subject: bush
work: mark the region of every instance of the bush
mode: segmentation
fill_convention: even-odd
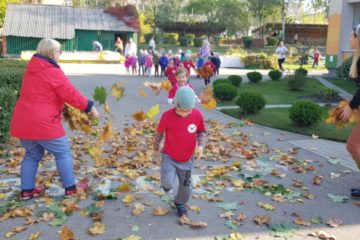
[[[340,65],[338,69],[337,67],[337,74],[340,79],[350,79],[350,70],[352,63],[353,56],[352,58],[352,56],[347,59],[347,60],[343,62],[341,66]]]
[[[253,41],[253,37],[247,36],[246,36],[242,38],[243,44],[244,42],[244,47],[248,49],[251,48],[252,43]]]
[[[276,46],[279,42],[279,38],[277,37],[267,37],[267,45],[272,46]]]
[[[230,101],[234,99],[238,94],[237,88],[227,83],[219,83],[214,86],[214,96],[218,99],[222,101]]]
[[[266,103],[266,101],[264,97],[261,93],[255,92],[242,92],[236,100],[236,104],[241,108],[244,113],[258,113],[261,109],[265,107]]]
[[[290,109],[289,112],[289,116],[290,118],[296,125],[301,126],[309,127],[315,124],[321,120],[322,113],[321,109],[319,105],[309,100],[304,100],[296,102]]]
[[[202,47],[203,41],[204,40],[200,37],[195,37],[194,42],[194,46],[197,47]]]
[[[327,101],[335,100],[337,97],[339,92],[336,90],[324,87],[322,89],[321,88],[317,94],[317,96]]]
[[[272,70],[270,71],[269,71],[268,75],[272,80],[276,80],[275,81],[280,79],[282,75],[282,73],[278,70]]]
[[[217,84],[222,83],[232,85],[232,82],[228,79],[218,79],[214,81],[213,82],[213,86],[214,88]]]
[[[242,57],[242,60],[245,66],[245,68],[250,69],[273,69],[276,64],[277,60],[276,57],[262,53],[258,54],[252,54]]]
[[[250,82],[255,83],[260,82],[262,79],[262,74],[259,72],[253,71],[255,72],[249,72],[248,71],[247,76]]]
[[[287,78],[288,82],[289,89],[293,91],[296,91],[301,89],[305,86],[306,82],[306,77],[300,72],[298,72],[294,74],[296,75],[292,75]]]
[[[187,45],[190,46],[192,46],[194,43],[195,35],[193,34],[186,34],[187,41]]]
[[[14,88],[6,87],[0,87],[0,140],[1,145],[10,139],[9,131],[10,129],[10,123],[12,115],[12,112],[16,102],[18,94],[18,91],[13,89]]]
[[[304,75],[306,77],[308,73],[309,72],[305,69],[303,68],[299,68],[295,70],[295,74],[300,73]]]
[[[163,36],[165,45],[166,44],[177,44],[178,40],[178,38],[179,38],[177,33],[164,33]]]
[[[188,45],[187,38],[186,36],[182,36],[179,38],[179,42],[181,46],[187,46]]]
[[[227,79],[230,81],[233,86],[237,87],[241,84],[243,80],[241,76],[237,75],[229,75]]]

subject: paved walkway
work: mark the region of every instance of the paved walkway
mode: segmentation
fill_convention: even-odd
[[[217,203],[191,198],[190,205],[199,207],[200,213],[190,212],[190,217],[196,221],[207,221],[208,227],[204,229],[195,229],[179,225],[173,211],[163,217],[153,217],[152,210],[154,206],[169,207],[152,191],[139,191],[134,189],[135,201],[150,204],[140,216],[133,216],[132,211],[134,206],[128,207],[123,204],[124,193],[116,200],[106,200],[103,210],[104,217],[103,222],[107,228],[103,235],[89,237],[88,230],[93,224],[91,218],[75,212],[64,224],[74,231],[77,239],[115,239],[135,235],[139,236],[143,239],[192,239],[212,240],[216,236],[225,235],[235,231],[244,235],[246,240],[267,240],[274,239],[266,226],[257,226],[252,219],[257,215],[262,216],[267,215],[271,216],[271,223],[293,222],[297,215],[307,221],[319,215],[324,219],[324,224],[312,224],[308,226],[299,226],[292,240],[314,240],[307,235],[312,231],[322,230],[335,235],[337,240],[359,240],[360,233],[358,213],[359,209],[353,204],[357,200],[351,199],[344,203],[335,203],[327,197],[329,193],[337,195],[348,195],[350,186],[358,186],[360,177],[351,158],[347,152],[344,143],[323,140],[257,125],[241,126],[242,122],[215,110],[211,111],[200,109],[208,122],[207,126],[209,134],[217,130],[208,141],[212,148],[218,148],[219,153],[200,161],[196,161],[194,172],[196,183],[200,179],[206,182],[205,174],[216,166],[232,170],[231,163],[239,161],[241,165],[241,173],[248,178],[257,174],[263,179],[273,184],[281,184],[286,188],[293,188],[293,193],[284,203],[272,201],[272,198],[256,191],[239,191],[233,186],[228,186],[231,181],[240,179],[239,171],[233,171],[231,176],[226,173],[214,172],[216,179],[208,182],[207,187],[200,186],[194,190],[194,196],[205,197],[217,196],[224,199],[224,203],[237,205],[232,220],[240,213],[244,213],[246,218],[243,224],[230,229],[231,222],[218,216],[224,212]],[[147,88],[148,97],[139,97],[139,91],[145,81],[159,81],[161,78],[132,77],[116,74],[107,74],[111,66],[97,66],[97,74],[88,74],[94,71],[90,65],[88,69],[77,65],[65,67],[65,73],[71,73],[70,79],[88,98],[92,98],[94,88],[100,85],[110,90],[113,84],[121,81],[126,83],[125,97],[119,101],[109,98],[109,106],[112,113],[111,119],[116,129],[123,129],[134,122],[130,117],[135,111],[146,110],[158,103],[162,112],[169,108],[166,99],[166,92],[156,96]],[[123,180],[123,175],[113,175],[117,168],[93,168],[90,161],[83,156],[78,156],[79,166],[82,174],[89,176],[106,173],[111,177],[115,189]],[[30,233],[41,231],[41,239],[55,239],[61,227],[51,227],[45,222],[29,226],[27,230],[17,234],[10,239],[27,239]],[[22,225],[23,219],[15,218],[0,223],[0,238],[14,227]],[[146,177],[159,172],[159,167],[152,164],[150,169],[138,166],[133,170],[141,170]],[[257,153],[257,160],[247,160],[242,149],[237,144],[244,145],[246,150]],[[325,223],[330,219],[338,219],[342,221],[342,226],[330,229]],[[276,207],[276,211],[268,211],[258,206],[259,202],[272,204]],[[134,156],[125,153],[125,159],[111,158],[108,160],[134,162]],[[200,92],[203,88],[203,81],[192,80],[195,91]],[[154,189],[158,187],[147,180],[141,181],[145,177],[139,177],[133,184],[137,188],[139,182],[150,184]],[[141,151],[146,146],[148,139],[140,141],[136,150]],[[319,186],[312,183],[314,176],[322,176],[322,182]],[[80,204],[82,209],[94,201],[89,198]],[[224,133],[232,138],[218,143],[215,139],[222,138]],[[130,147],[125,145],[115,149],[120,152]],[[294,187],[295,182],[302,182],[304,187]],[[35,202],[29,201],[26,206],[35,206]],[[120,136],[127,139],[128,135],[121,132]],[[98,106],[100,113],[105,115],[101,106]],[[303,196],[316,197],[313,201]],[[96,185],[98,178],[94,178],[92,183]],[[54,163],[54,161],[48,161],[45,165]],[[111,146],[117,146],[115,141]],[[230,156],[225,155],[229,150]],[[45,170],[42,165],[40,171]],[[116,72],[117,68],[110,70]],[[216,121],[219,125],[210,121]]]

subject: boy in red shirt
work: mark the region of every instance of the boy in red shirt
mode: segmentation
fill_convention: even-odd
[[[205,145],[206,131],[204,121],[201,112],[194,108],[195,102],[195,92],[189,87],[185,86],[179,88],[176,93],[174,102],[175,107],[163,113],[157,128],[154,144],[155,151],[159,151],[159,146],[165,132],[165,139],[164,146],[162,150],[161,175],[161,187],[167,192],[172,189],[176,174],[179,180],[179,188],[174,201],[179,218],[188,213],[185,205],[189,200],[192,191],[191,176],[194,159],[193,155],[196,147],[196,140],[198,145],[198,159],[202,158],[203,150]]]
[[[315,49],[313,58],[314,60],[312,67],[313,68],[314,68],[316,64],[317,68],[319,66],[320,54],[319,50],[316,48]]]

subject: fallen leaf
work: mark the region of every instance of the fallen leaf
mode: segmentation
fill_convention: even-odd
[[[88,229],[89,232],[91,236],[100,235],[104,233],[105,233],[106,229],[106,225],[98,222],[96,222],[92,227]]]
[[[266,210],[270,211],[274,211],[276,208],[276,207],[268,203],[266,203],[258,202],[257,205],[265,209]]]
[[[262,216],[256,215],[253,219],[255,222],[256,223],[259,225],[264,225],[269,223],[271,219],[271,217],[267,215]]]
[[[60,230],[59,233],[60,240],[74,240],[76,239],[74,234],[73,231],[72,231],[66,226]]]
[[[147,97],[148,96],[146,92],[145,92],[143,88],[141,88],[139,92],[139,95],[143,97]]]
[[[41,232],[34,232],[36,233],[31,233],[28,238],[28,240],[36,240],[37,239],[41,236]]]
[[[314,139],[318,139],[320,137],[318,135],[312,134],[312,138]]]
[[[110,113],[110,108],[108,103],[106,102],[104,105],[104,112],[108,113],[109,115]]]
[[[200,222],[192,222],[191,226],[190,224],[191,228],[204,228],[208,226],[208,224],[204,222],[198,221]]]
[[[117,100],[119,100],[124,96],[125,90],[123,86],[125,84],[121,83],[115,83],[112,87],[112,96]]]
[[[321,176],[315,176],[313,179],[313,184],[318,185],[320,185],[322,180],[323,180],[323,177]]]
[[[135,207],[132,212],[132,213],[134,216],[138,216],[142,214],[145,210],[145,206],[144,205],[140,203],[136,203],[135,206]]]
[[[133,225],[132,228],[132,232],[138,232],[140,229],[138,225]]]
[[[144,121],[146,118],[147,117],[145,112],[141,111],[137,112],[135,112],[132,116],[133,119],[139,122]]]
[[[167,214],[168,212],[169,211],[160,207],[156,207],[155,209],[154,207],[154,212],[152,213],[156,216],[163,216]]]
[[[327,195],[329,199],[330,199],[334,202],[339,203],[343,203],[349,200],[349,197],[348,196],[340,195],[336,195],[329,193]]]
[[[297,217],[294,221],[295,224],[300,225],[306,226],[310,226],[310,222],[308,221],[306,221],[302,218],[301,217]]]
[[[127,192],[131,191],[132,186],[131,183],[126,182],[124,183],[118,187],[118,190],[121,192]]]
[[[311,223],[316,224],[324,223],[323,222],[323,220],[321,216],[318,216],[311,218],[311,221],[310,219]]]
[[[329,219],[327,223],[327,225],[329,225],[331,227],[335,228],[340,226],[341,224],[342,226],[342,221],[338,219]]]
[[[131,194],[127,194],[123,199],[122,201],[126,204],[131,204],[135,199],[133,195]]]
[[[94,91],[94,92],[93,96],[95,101],[99,102],[100,104],[104,104],[106,101],[107,93],[105,88],[103,87],[96,87]]]
[[[191,220],[187,217],[189,216],[183,215],[179,218],[179,221],[182,226],[183,225],[191,225]]]
[[[196,206],[190,206],[189,209],[197,213],[200,213],[201,209],[200,207]]]
[[[160,110],[159,105],[159,104],[154,105],[156,106],[151,107],[147,113],[148,114],[146,114],[149,119],[153,119],[156,115],[158,115]]]
[[[309,236],[317,237],[318,238],[322,240],[336,240],[335,236],[332,235],[322,230],[318,230],[320,231],[316,231],[309,234]]]
[[[20,227],[16,227],[11,230],[11,231],[6,233],[5,236],[6,238],[10,238],[17,234],[18,233],[25,231],[27,228],[27,226],[18,226]]]
[[[236,218],[237,221],[242,222],[246,219],[246,215],[243,213],[239,213]]]
[[[271,231],[271,235],[277,237],[283,237],[287,238],[292,237],[296,230],[296,226],[291,223],[287,222],[283,222],[279,224],[269,224],[268,227]]]
[[[233,212],[229,211],[225,211],[227,212],[220,213],[219,216],[220,218],[224,218],[231,219],[232,216],[234,215]]]
[[[132,235],[126,238],[123,239],[125,240],[142,240],[142,238],[138,236]]]

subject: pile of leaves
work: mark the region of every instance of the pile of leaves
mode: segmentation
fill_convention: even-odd
[[[337,127],[335,128],[340,128],[344,127],[348,125],[355,124],[360,120],[360,110],[358,109],[353,110],[351,117],[346,121],[344,121],[341,119],[341,115],[344,107],[348,106],[350,101],[348,100],[342,100],[337,106],[329,111],[328,118],[326,119],[326,123],[331,124],[333,124]]]

